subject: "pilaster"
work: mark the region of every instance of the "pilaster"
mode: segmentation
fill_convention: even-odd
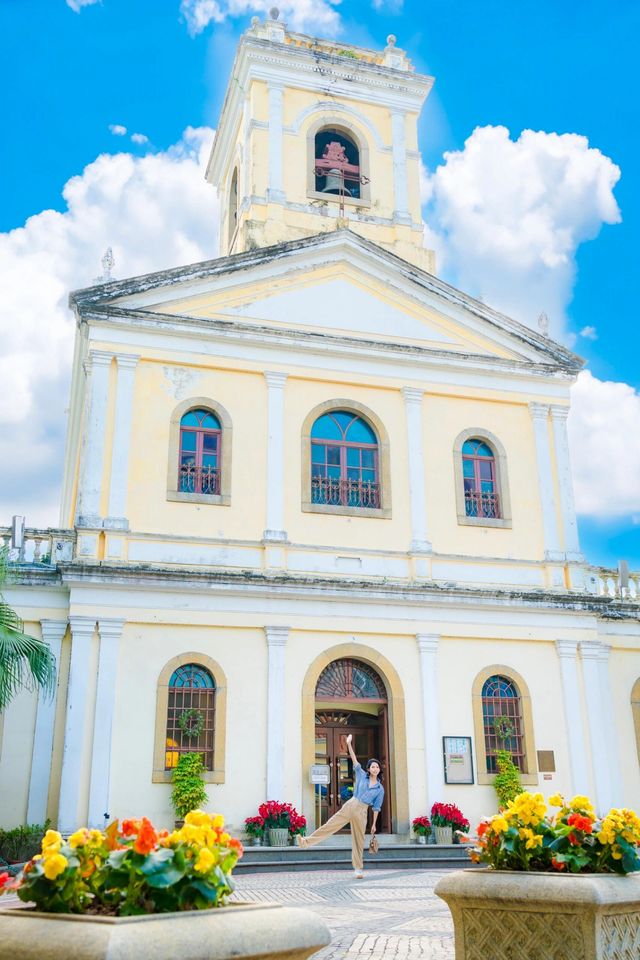
[[[104,521],[104,527],[114,530],[127,530],[129,525],[126,515],[127,494],[131,432],[133,412],[133,396],[136,366],[139,360],[139,355],[120,354],[116,356],[117,366],[117,385],[109,498],[108,516]]]
[[[287,373],[275,371],[265,371],[264,374],[268,389],[267,414],[268,421],[267,430],[268,436],[267,459],[266,525],[263,535],[264,542],[280,544],[287,542],[287,534],[284,528],[284,389],[287,377]]]
[[[110,815],[110,781],[112,750],[112,731],[115,702],[119,644],[125,622],[122,618],[98,620],[99,646],[99,656],[94,725],[89,802],[88,822],[90,828],[102,828]]]
[[[63,833],[69,833],[81,826],[84,812],[81,808],[82,784],[82,765],[88,726],[88,709],[89,669],[96,618],[87,616],[71,616],[70,620],[71,632],[71,658],[68,685],[65,729],[58,816],[58,829]]]
[[[578,529],[575,506],[573,487],[570,455],[567,430],[568,407],[556,405],[551,405],[550,409],[553,431],[554,448],[558,478],[562,524],[563,529],[564,547],[568,561],[582,562],[584,559],[580,551]]]
[[[417,388],[403,387],[402,394],[404,399],[407,428],[410,503],[412,532],[411,552],[417,554],[430,554],[433,549],[428,537],[428,533],[423,446],[423,432],[422,413],[423,391]]]
[[[579,689],[577,655],[578,641],[563,639],[556,639],[556,649],[559,660],[562,684],[565,717],[571,773],[572,794],[588,795],[589,791],[589,779]]]
[[[78,493],[77,525],[83,527],[102,527],[102,520],[100,510],[101,488],[105,453],[105,441],[106,421],[109,387],[109,369],[114,355],[104,351],[91,350],[85,364],[85,369],[89,380],[88,387],[88,413],[84,428],[81,459],[80,478]]]
[[[538,483],[542,512],[544,547],[545,559],[551,562],[559,563],[564,561],[564,555],[559,541],[554,492],[554,482],[549,439],[548,424],[549,406],[541,403],[529,403],[529,410],[533,425],[535,439]],[[558,581],[553,585],[562,585]]]
[[[267,201],[274,203],[285,203],[285,193],[283,187],[283,85],[270,80],[268,87],[269,115],[268,145],[269,153],[269,184],[267,192]]]
[[[39,691],[33,746],[27,812],[27,823],[45,823],[47,812],[47,804],[51,767],[57,697],[59,686],[59,675],[61,644],[67,628],[67,620],[58,620],[42,619],[41,624],[42,639],[48,644],[55,661],[57,674],[55,692],[49,697]]]
[[[425,769],[427,788],[427,810],[431,809],[432,804],[441,798],[444,784],[442,764],[442,745],[439,720],[438,693],[437,656],[440,636],[436,634],[417,634],[416,638],[420,659],[420,664],[425,752]]]
[[[579,642],[587,707],[594,789],[594,801],[597,813],[604,814],[610,809],[612,796],[610,770],[608,754],[608,727],[605,716],[600,675],[600,644],[593,641]]]
[[[406,148],[406,135],[405,131],[406,117],[405,112],[395,110],[391,114],[392,126],[393,169],[395,202],[394,219],[402,223],[410,224],[412,220],[408,207],[407,161]]]
[[[264,626],[265,634],[268,650],[268,686],[267,709],[267,766],[266,789],[268,800],[284,800],[284,771],[285,755],[284,714],[285,650],[290,628],[286,626]]]
[[[609,667],[610,647],[605,643],[600,642],[597,648],[597,660],[606,737],[608,748],[607,753],[609,768],[610,787],[609,806],[620,807],[623,803],[623,791],[619,750],[619,738],[616,731],[614,711],[614,704],[610,678]]]

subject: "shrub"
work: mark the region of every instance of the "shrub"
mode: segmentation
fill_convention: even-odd
[[[0,858],[10,863],[22,863],[32,858],[40,850],[40,843],[51,823],[48,819],[44,824],[36,824],[20,826],[10,830],[0,830]]]
[[[498,770],[499,771],[494,780],[494,787],[498,796],[499,806],[502,809],[519,794],[523,792],[523,788],[521,783],[520,772],[513,762],[511,754],[505,750],[499,750],[496,755]]]
[[[178,819],[185,819],[186,814],[203,806],[208,799],[203,780],[204,769],[202,755],[198,753],[187,753],[180,756],[172,776],[173,790],[171,796],[171,802]]]

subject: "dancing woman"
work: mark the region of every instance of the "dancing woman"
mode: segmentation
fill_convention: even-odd
[[[352,746],[352,737],[350,733],[345,740],[353,765],[355,780],[353,796],[324,824],[308,837],[297,836],[298,846],[305,848],[316,844],[349,824],[351,829],[352,861],[356,879],[363,879],[363,852],[368,810],[371,806],[373,815],[371,830],[372,837],[376,832],[376,821],[384,799],[384,788],[381,782],[381,765],[376,758],[368,759],[365,771],[358,761]]]

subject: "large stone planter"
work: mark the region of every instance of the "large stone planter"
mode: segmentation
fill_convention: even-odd
[[[139,958],[150,960],[226,960],[231,957],[235,960],[272,960],[286,956],[287,960],[303,960],[330,942],[330,934],[324,922],[310,911],[270,904],[234,904],[227,907],[202,911],[149,915],[127,918],[113,918],[41,913],[26,909],[0,910],[0,942],[3,956],[18,960],[119,960]]]
[[[636,876],[590,875],[502,872],[485,869],[472,869],[449,873],[436,884],[435,893],[447,902],[454,921],[456,960],[632,960],[640,957],[640,878]]]

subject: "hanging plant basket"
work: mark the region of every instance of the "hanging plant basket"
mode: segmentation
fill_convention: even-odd
[[[191,708],[183,712],[178,719],[178,727],[187,738],[194,739],[199,738],[203,731],[205,720],[203,713],[195,708]]]

